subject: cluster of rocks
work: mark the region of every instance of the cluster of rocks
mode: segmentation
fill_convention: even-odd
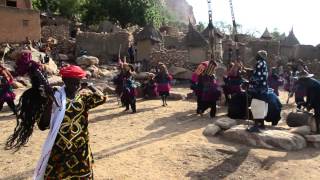
[[[57,26],[53,25],[48,25],[50,26],[43,26],[41,29],[41,33],[42,37],[44,40],[48,40],[49,38],[53,38],[58,40],[59,41],[68,40],[69,38],[69,27],[65,25],[61,25]]]
[[[81,56],[76,59],[76,64],[78,65],[85,70],[87,74],[87,78],[96,78],[107,77],[112,78],[114,75],[114,73],[107,68],[99,67],[99,60],[97,57],[84,55],[82,56]]]
[[[221,134],[223,138],[235,142],[257,147],[272,149],[282,149],[290,151],[295,150],[299,150],[305,148],[309,144],[316,148],[320,148],[320,135],[314,135],[313,133],[315,130],[315,120],[312,118],[305,118],[306,123],[301,123],[299,127],[294,127],[288,130],[273,128],[268,128],[265,130],[263,130],[259,133],[251,133],[247,131],[248,125],[244,125],[243,121],[226,118],[220,118],[213,123],[207,126],[203,132],[204,136],[215,136]],[[298,122],[298,120],[295,121]],[[302,125],[306,124],[308,125]]]

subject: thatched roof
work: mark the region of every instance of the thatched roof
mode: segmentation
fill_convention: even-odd
[[[291,46],[298,45],[300,44],[293,31],[293,29],[292,29],[289,34],[285,39],[283,42],[283,45]]]
[[[208,46],[208,42],[205,39],[202,34],[195,30],[192,24],[190,22],[189,25],[189,30],[185,38],[187,46],[190,47],[206,47]]]
[[[208,25],[206,28],[207,29],[204,29],[201,33],[204,37],[208,39],[209,37],[209,33],[210,29]],[[214,31],[216,36],[220,38],[223,38],[224,36],[224,35],[219,29],[214,27]]]
[[[267,28],[266,28],[263,34],[262,33],[261,39],[271,40],[272,39],[272,35],[270,33]]]
[[[158,30],[153,27],[155,26],[151,25],[148,25],[144,27],[144,29],[137,34],[136,39],[138,41],[149,40],[147,39],[157,42],[161,42],[162,40],[162,36]]]

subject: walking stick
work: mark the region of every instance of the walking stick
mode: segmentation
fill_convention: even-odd
[[[118,54],[118,62],[120,66],[121,63],[121,54],[122,44],[120,44]],[[119,97],[117,94],[116,97],[118,105],[120,105],[120,102]],[[121,96],[120,97],[121,99]]]

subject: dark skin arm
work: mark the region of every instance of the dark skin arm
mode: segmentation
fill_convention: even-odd
[[[41,117],[39,123],[38,121],[38,125],[39,129],[43,131],[49,128],[51,117],[52,108],[53,102],[51,98],[50,97],[47,105],[45,108],[43,115]]]

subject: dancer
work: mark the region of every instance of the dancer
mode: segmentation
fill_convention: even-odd
[[[209,61],[205,61],[201,63],[200,63],[195,72],[193,72],[191,80],[191,87],[190,87],[193,91],[196,96],[197,100],[197,108],[196,112],[197,114],[201,114],[202,107],[200,106],[202,105],[201,100],[201,92],[198,85],[199,76],[204,72],[207,67],[209,63]]]
[[[270,87],[271,88],[272,88],[277,96],[279,96],[279,87],[283,85],[284,83],[280,76],[278,74],[276,67],[273,67],[271,71],[271,75],[268,78],[268,84]]]
[[[0,63],[0,111],[1,111],[5,102],[6,102],[13,112],[15,116],[16,114],[16,107],[14,103],[15,95],[15,94],[13,91],[12,85],[13,81],[13,77],[9,71],[3,66]]]
[[[157,91],[161,97],[163,105],[163,106],[167,106],[167,98],[170,94],[172,76],[169,73],[167,68],[165,64],[161,63],[159,63],[159,71],[155,78],[157,85]]]
[[[38,125],[41,130],[50,129],[48,137],[44,144],[42,154],[34,173],[34,179],[38,180],[47,179],[93,179],[93,172],[92,168],[93,162],[92,153],[89,145],[88,124],[88,111],[93,108],[103,104],[106,100],[106,97],[95,87],[86,83],[81,83],[81,89],[87,88],[93,93],[89,94],[80,94],[79,91],[81,80],[87,74],[80,67],[71,65],[62,68],[60,71],[63,81],[65,85],[58,89],[55,93],[55,98],[58,100],[60,107],[56,106],[50,98],[43,113],[38,121]]]
[[[126,108],[125,111],[129,111],[129,107],[131,107],[132,113],[136,113],[136,99],[137,93],[136,88],[141,85],[133,79],[132,74],[134,73],[134,69],[132,65],[124,63],[123,66],[124,71],[123,82],[122,97],[121,95],[122,101],[123,101]]]
[[[307,108],[308,112],[309,111],[313,109],[314,111],[314,116],[316,121],[317,133],[320,134],[320,93],[319,95],[320,89],[320,82],[312,77],[314,76],[313,74],[309,74],[306,70],[303,70],[303,71],[299,73],[299,78],[297,82],[297,85],[302,86],[306,91],[306,97],[307,95],[306,103],[302,105]]]

